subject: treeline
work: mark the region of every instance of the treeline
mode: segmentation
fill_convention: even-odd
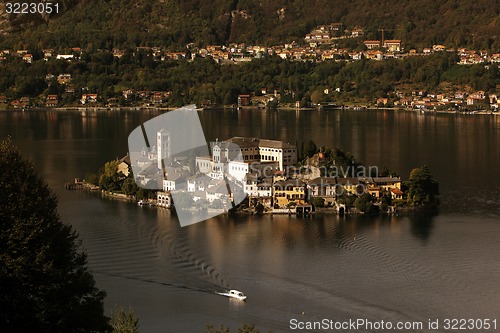
[[[98,185],[101,190],[117,194],[123,194],[127,196],[135,198],[137,200],[156,198],[156,191],[146,189],[142,188],[137,185],[130,166],[126,176],[123,172],[119,171],[119,167],[120,161],[115,160],[104,163],[106,164],[99,170],[97,174],[90,172],[85,175],[84,179],[87,184]]]
[[[336,199],[339,203],[344,204],[349,207],[355,207],[358,211],[369,214],[377,214],[381,212],[387,212],[389,206],[406,207],[435,210],[439,204],[439,184],[435,179],[428,166],[423,166],[415,168],[410,172],[409,179],[401,182],[402,197],[396,200],[391,193],[383,190],[379,198],[374,197],[368,192],[362,192],[363,187],[358,194],[350,194],[340,191]],[[386,166],[372,174],[367,174],[376,170],[371,170],[355,159],[351,153],[343,151],[337,148],[330,148],[325,146],[317,147],[314,142],[311,140],[301,146],[299,150],[300,164],[305,165],[314,165],[320,168],[322,177],[327,177],[333,175],[340,176],[355,177],[355,175],[363,175],[367,177],[399,177],[397,172],[391,171]],[[317,207],[323,207],[325,203],[325,199],[321,197],[313,197],[310,202]],[[338,174],[338,170],[342,170],[345,174]]]
[[[390,59],[382,61],[362,60],[351,62],[326,61],[322,62],[290,62],[274,56],[236,65],[221,65],[209,58],[198,58],[193,61],[156,61],[150,53],[127,50],[122,58],[113,57],[111,51],[97,51],[93,53],[83,53],[80,61],[71,62],[53,59],[44,62],[40,51],[35,49],[33,64],[27,64],[17,57],[9,57],[1,67],[0,93],[12,99],[25,96],[34,97],[59,94],[61,104],[77,103],[82,93],[98,93],[101,103],[112,97],[121,98],[121,105],[132,103],[122,98],[122,91],[128,89],[158,91],[170,91],[171,95],[166,102],[169,106],[178,106],[193,103],[200,105],[211,104],[225,105],[237,103],[237,95],[246,93],[260,95],[263,87],[270,93],[280,93],[282,103],[293,103],[300,100],[303,104],[325,102],[371,101],[376,98],[390,96],[396,88],[401,87],[438,92],[454,84],[463,90],[467,85],[474,90],[494,91],[500,80],[497,66],[469,65],[457,65],[457,54],[442,52],[424,57],[409,57],[404,60]],[[57,83],[56,78],[46,81],[47,74],[57,74],[71,73],[75,93],[65,94],[66,85]],[[323,93],[328,89],[328,94]]]
[[[381,39],[383,28],[385,38],[402,39],[408,49],[428,47],[434,44],[445,44],[449,47],[467,47],[473,49],[499,50],[498,27],[499,7],[496,1],[487,0],[465,1],[456,0],[384,1],[354,0],[350,1],[302,0],[176,0],[170,1],[136,0],[127,1],[113,0],[52,0],[60,3],[60,13],[50,15],[30,14],[9,16],[7,22],[0,20],[0,28],[10,24],[11,35],[0,37],[0,45],[7,47],[37,44],[47,47],[69,47],[96,48],[148,46],[183,48],[190,42],[200,46],[238,42],[274,45],[294,41],[299,41],[317,25],[341,22],[350,29],[357,27],[363,28],[368,39]]]

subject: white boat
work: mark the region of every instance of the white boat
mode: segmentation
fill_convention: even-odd
[[[217,293],[217,294],[228,297],[233,298],[240,300],[246,300],[247,296],[246,296],[241,292],[237,290],[229,290],[229,291],[221,293]]]

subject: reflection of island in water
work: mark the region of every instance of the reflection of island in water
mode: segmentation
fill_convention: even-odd
[[[394,238],[399,234],[401,238],[407,238],[408,232],[415,238],[422,240],[424,244],[429,240],[433,226],[433,216],[423,215],[401,216],[392,215],[370,216],[362,216],[358,215],[347,217],[340,217],[336,215],[319,215],[309,218],[298,218],[293,216],[279,215],[249,216],[222,216],[213,218],[205,223],[211,224],[206,230],[209,243],[215,246],[223,246],[224,239],[229,240],[234,237],[234,232],[240,232],[247,236],[239,240],[242,247],[269,246],[277,248],[291,248],[305,246],[312,249],[326,246],[342,251],[365,239],[365,235],[387,234],[388,237]],[[270,241],[274,244],[263,244]]]

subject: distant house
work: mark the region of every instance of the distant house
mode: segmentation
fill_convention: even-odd
[[[367,40],[362,43],[365,45],[367,49],[372,50],[370,49],[375,49],[381,46],[380,41],[376,40]]]
[[[404,192],[400,190],[402,189],[396,188],[395,187],[391,189],[391,195],[392,199],[398,199],[398,200],[403,198],[403,196]]]
[[[247,95],[239,95],[238,98],[238,105],[239,107],[243,106],[247,106],[250,105],[250,101],[251,99],[250,95],[246,94]]]
[[[97,101],[98,95],[96,94],[83,94],[81,98],[81,102],[82,104],[91,103],[96,103]]]
[[[109,98],[107,101],[107,106],[112,107],[120,106],[119,105],[119,99],[117,98]]]
[[[363,30],[359,28],[356,28],[351,31],[351,36],[356,37],[361,36],[365,35],[364,34]]]
[[[187,191],[192,192],[200,191],[204,191],[208,189],[208,185],[212,179],[208,176],[204,174],[200,174],[202,175],[194,175],[186,179],[187,181]]]
[[[172,191],[184,189],[184,191],[187,187],[187,181],[186,181],[188,174],[186,173],[182,170],[175,168],[166,168],[168,169],[166,177],[166,179],[163,179],[163,191],[168,192],[168,191]]]
[[[33,58],[32,54],[25,54],[22,59],[27,63],[30,64],[33,62]]]
[[[45,49],[42,51],[44,54],[44,60],[47,61],[53,56],[54,52],[54,50],[52,49]]]
[[[387,105],[389,101],[388,98],[378,98],[376,102],[379,106],[381,104],[385,106],[386,105]]]
[[[30,101],[29,97],[23,97],[17,100],[12,101],[11,104],[14,108],[23,108],[29,105]]]
[[[75,87],[71,85],[66,85],[65,89],[65,93],[70,94],[74,94],[75,92]]]
[[[56,95],[48,95],[45,102],[45,106],[48,107],[53,107],[57,106],[58,102],[58,96]]]
[[[74,59],[74,55],[73,54],[69,54],[68,56],[68,54],[64,55],[62,54],[60,54],[56,56],[56,59],[59,60],[69,60],[67,61]]]
[[[127,154],[127,155],[121,158],[117,167],[117,173],[121,173],[120,172],[125,176],[127,177],[129,174],[129,167],[131,166],[131,162],[129,154]]]
[[[157,206],[166,208],[170,208],[173,205],[172,198],[169,192],[158,191],[157,194]]]
[[[383,46],[387,51],[393,52],[397,52],[401,51],[401,40],[385,40]]]
[[[467,101],[466,99],[467,105],[471,106],[484,105],[486,101],[486,100],[483,96],[483,98],[470,95],[472,96],[467,97]]]
[[[273,203],[276,208],[285,208],[292,202],[298,204],[305,203],[306,195],[306,188],[305,183],[297,179],[291,180],[278,181],[273,184],[274,193],[273,198]]]
[[[66,84],[70,82],[71,82],[71,74],[60,74],[59,76],[58,74],[57,80],[59,84]]]
[[[114,48],[113,51],[113,56],[117,58],[122,58],[125,53],[125,51],[118,49]]]
[[[164,96],[162,92],[155,92],[151,98],[151,102],[154,104],[160,104],[164,102]]]
[[[446,46],[442,45],[433,45],[433,47],[432,47],[434,51],[439,52],[444,51],[446,50]]]
[[[496,104],[498,101],[498,95],[496,94],[491,94],[487,97],[489,97],[489,100],[490,104]]]

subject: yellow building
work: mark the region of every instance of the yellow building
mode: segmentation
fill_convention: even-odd
[[[273,184],[273,204],[275,208],[285,208],[292,202],[298,204],[305,203],[306,195],[306,187],[305,183],[297,179],[288,179],[290,180],[279,181]]]

